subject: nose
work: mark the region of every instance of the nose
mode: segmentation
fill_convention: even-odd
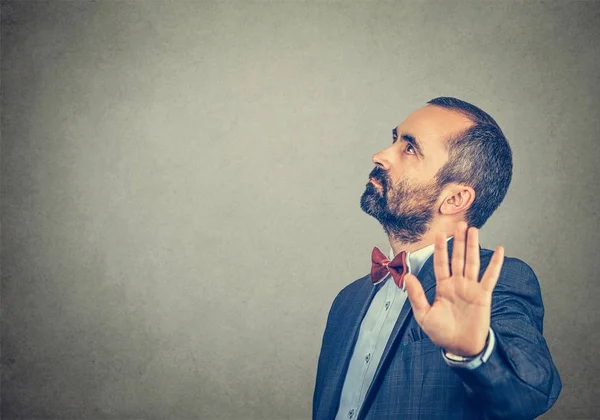
[[[387,159],[385,154],[385,150],[383,150],[376,153],[372,156],[372,162],[377,166],[387,171],[389,169],[390,165],[389,161]]]

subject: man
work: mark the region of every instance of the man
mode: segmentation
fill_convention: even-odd
[[[323,338],[313,401],[313,419],[532,419],[549,409],[558,398],[562,385],[542,334],[544,310],[538,281],[530,267],[519,259],[504,257],[503,247],[497,247],[494,252],[479,247],[478,231],[503,200],[512,176],[512,156],[508,143],[494,119],[479,108],[455,98],[435,98],[393,130],[393,144],[373,156],[374,168],[361,200],[361,208],[380,222],[389,238],[391,249],[388,260],[376,247],[373,251],[371,273],[344,288],[333,302]]]

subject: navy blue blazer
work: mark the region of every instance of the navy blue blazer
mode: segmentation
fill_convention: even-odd
[[[409,301],[404,305],[392,332],[362,406],[356,419],[382,420],[387,419],[532,419],[548,410],[557,399],[562,387],[561,381],[542,333],[544,309],[538,280],[530,267],[519,259],[506,257],[492,299],[491,324],[496,340],[494,350],[486,363],[473,370],[448,366],[442,358],[441,349],[428,338],[415,321]],[[337,413],[343,384],[360,326],[376,290],[368,275],[343,288],[335,299],[330,310],[323,338],[313,399],[313,420],[333,420]],[[432,255],[425,264],[418,275],[430,304],[435,296],[435,280]],[[481,248],[480,279],[494,251]],[[450,254],[453,240],[448,241]]]

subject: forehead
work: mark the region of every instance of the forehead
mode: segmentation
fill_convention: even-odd
[[[424,153],[445,149],[444,145],[444,141],[465,130],[472,126],[473,122],[466,116],[456,111],[450,110],[436,106],[428,105],[411,113],[397,128],[398,134],[409,134],[415,137],[419,143],[423,146]]]

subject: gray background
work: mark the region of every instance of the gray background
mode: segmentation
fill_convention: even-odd
[[[358,201],[373,165],[370,156],[391,142],[391,129],[431,97],[451,95],[473,102],[494,115],[514,147],[515,173],[507,199],[481,232],[483,247],[505,246],[507,254],[527,261],[539,276],[546,307],[545,334],[564,383],[562,395],[545,419],[597,418],[600,414],[598,349],[600,345],[598,232],[600,8],[599,2],[311,2],[78,2],[2,2],[2,418],[158,419],[163,418],[244,419],[309,419],[318,352],[329,306],[340,288],[368,272],[371,247],[387,245],[378,223],[361,212]]]

